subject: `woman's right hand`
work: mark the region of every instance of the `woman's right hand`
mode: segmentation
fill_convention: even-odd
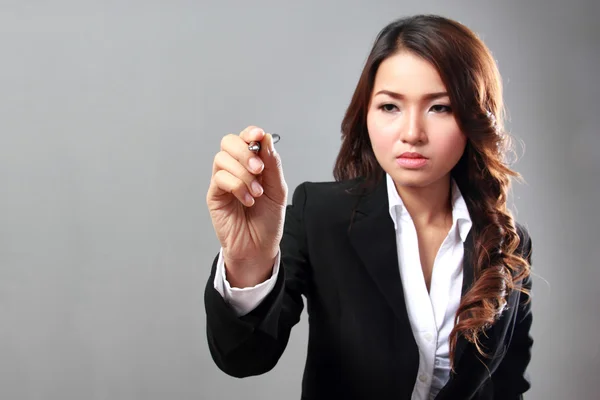
[[[257,127],[249,126],[238,135],[226,135],[221,142],[221,151],[214,157],[212,176],[207,195],[207,203],[215,232],[222,246],[228,282],[234,287],[250,287],[268,279],[272,272],[272,268],[279,249],[279,244],[282,239],[288,188],[284,178],[279,154],[274,150],[272,136]],[[249,143],[253,141],[261,141],[261,149],[257,155],[248,149]]]

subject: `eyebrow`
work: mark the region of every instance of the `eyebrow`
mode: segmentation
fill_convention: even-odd
[[[432,93],[424,94],[423,99],[426,100],[431,100],[449,96],[450,95],[446,92],[436,92]],[[387,90],[380,90],[380,91],[376,93],[376,95],[383,94],[387,95],[393,98],[400,100],[405,98],[406,97],[402,94]]]

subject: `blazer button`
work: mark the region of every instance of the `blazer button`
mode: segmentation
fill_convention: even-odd
[[[419,380],[422,382],[426,382],[427,380],[427,376],[423,374],[422,373],[419,377]]]

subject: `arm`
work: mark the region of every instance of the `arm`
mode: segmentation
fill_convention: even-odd
[[[520,292],[519,297],[519,307],[517,311],[512,339],[505,356],[498,368],[494,373],[492,377],[494,390],[494,398],[510,400],[519,400],[523,399],[523,393],[529,390],[531,386],[528,375],[526,371],[531,359],[531,352],[533,341],[530,330],[532,325],[532,314],[530,296]],[[531,257],[532,247],[531,240],[526,230],[523,229],[523,235],[521,238],[524,244],[523,247],[524,251],[523,255],[531,266]],[[523,287],[531,292],[532,282],[531,275],[522,282]]]
[[[306,199],[304,185],[300,185],[294,192],[292,204],[287,207],[283,235],[280,245],[281,253],[280,257],[281,265],[273,288],[255,309],[240,317],[213,286],[219,257],[215,257],[208,282],[205,289],[205,305],[208,343],[211,355],[217,366],[227,374],[237,377],[243,377],[262,374],[272,369],[277,363],[287,345],[292,327],[299,322],[304,305],[301,295],[306,292],[306,286],[310,275],[303,220],[303,212]]]

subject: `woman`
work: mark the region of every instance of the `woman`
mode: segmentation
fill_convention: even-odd
[[[215,363],[230,376],[243,377],[265,373],[276,365],[303,310],[302,294],[306,297],[310,333],[302,390],[303,399],[519,399],[530,386],[525,376],[531,352],[530,264],[531,242],[526,230],[515,222],[505,204],[511,177],[518,175],[503,162],[510,142],[502,124],[503,103],[500,76],[490,52],[471,30],[445,17],[420,15],[395,21],[381,31],[371,51],[342,124],[343,141],[334,169],[335,182],[303,183],[294,191],[291,205],[287,206],[287,190],[278,153],[274,150],[272,136],[255,126],[224,137],[215,161],[207,201],[215,230],[222,247],[214,262],[205,293],[208,343]],[[247,148],[252,140],[263,144],[257,156]]]

